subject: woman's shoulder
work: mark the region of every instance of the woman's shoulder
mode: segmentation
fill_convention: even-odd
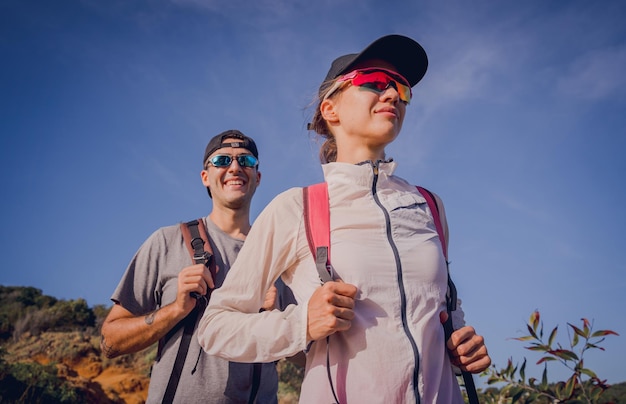
[[[286,190],[276,195],[271,201],[268,206],[281,206],[289,204],[302,204],[302,193],[303,187],[294,187]]]
[[[296,214],[301,214],[303,203],[303,196],[302,187],[293,187],[282,192],[277,195],[270,201],[261,214],[262,215],[288,214],[292,212]]]

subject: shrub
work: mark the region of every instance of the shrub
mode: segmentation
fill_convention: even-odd
[[[569,338],[567,348],[555,341],[558,330],[558,326],[553,329],[545,340],[543,322],[540,321],[540,312],[533,312],[527,325],[528,335],[513,339],[520,341],[532,341],[526,349],[544,354],[536,364],[544,366],[541,382],[533,378],[526,379],[526,358],[520,366],[514,365],[512,359],[509,359],[507,366],[500,370],[496,370],[495,365],[484,373],[489,377],[488,385],[503,383],[507,384],[500,390],[489,389],[483,394],[485,403],[515,402],[562,403],[566,402],[597,403],[602,393],[610,387],[592,371],[584,366],[584,355],[590,350],[596,349],[605,350],[600,345],[608,335],[619,335],[615,332],[610,330],[603,330],[593,331],[593,327],[590,321],[582,318],[582,328],[568,323]],[[567,380],[548,384],[548,362],[557,362],[571,370],[572,374]]]
[[[83,398],[80,391],[69,385],[63,380],[58,378],[56,366],[52,365],[41,365],[37,363],[21,363],[9,364],[4,359],[4,350],[0,350],[0,402],[5,403],[75,403],[82,402]]]

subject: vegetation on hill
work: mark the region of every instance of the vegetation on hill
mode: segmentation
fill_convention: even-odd
[[[581,327],[568,323],[569,337],[566,343],[557,342],[558,326],[554,327],[549,334],[544,334],[544,326],[538,310],[531,314],[527,327],[528,334],[515,339],[519,341],[529,342],[528,350],[539,352],[542,356],[535,364],[544,366],[541,381],[534,378],[526,378],[526,359],[519,365],[514,365],[513,360],[509,359],[507,366],[499,371],[494,366],[485,372],[488,377],[488,384],[505,384],[501,389],[488,389],[483,395],[483,403],[501,403],[505,398],[508,402],[517,403],[592,403],[619,402],[611,400],[607,402],[607,395],[603,394],[610,388],[605,380],[600,379],[595,372],[584,365],[584,357],[591,350],[604,350],[601,344],[607,336],[619,335],[611,330],[594,330],[591,322],[583,317]],[[570,370],[571,375],[567,380],[549,384],[548,373],[548,363],[558,363]]]
[[[43,295],[41,290],[30,287],[13,287],[0,285],[0,403],[115,403],[138,404],[146,401],[149,373],[156,351],[155,346],[136,354],[108,360],[101,352],[99,345],[99,328],[111,307],[99,305],[89,308],[84,299],[62,300]],[[479,392],[484,403],[626,403],[626,382],[609,386],[590,369],[585,368],[583,358],[588,351],[599,349],[604,338],[616,334],[609,330],[594,331],[590,322],[584,319],[581,328],[568,323],[572,335],[567,344],[556,343],[557,327],[545,336],[538,312],[534,312],[528,324],[528,335],[517,339],[531,344],[526,348],[544,355],[538,364],[545,366],[542,380],[526,379],[526,360],[520,365],[514,365],[512,358],[505,368],[498,370],[495,365],[483,374],[492,386]],[[298,402],[303,369],[285,360],[278,362],[279,380],[279,403],[285,404]],[[572,376],[567,381],[548,383],[547,366],[548,362],[562,364],[572,370]]]

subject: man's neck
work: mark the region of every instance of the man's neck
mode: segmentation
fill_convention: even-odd
[[[214,224],[224,232],[234,238],[241,239],[245,239],[251,227],[249,220],[249,213],[242,210],[216,209],[214,208],[209,217]]]

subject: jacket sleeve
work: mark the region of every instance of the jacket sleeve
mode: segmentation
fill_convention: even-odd
[[[220,288],[213,291],[208,305],[198,325],[198,339],[201,346],[208,354],[218,356],[228,360],[242,362],[269,362],[293,355],[306,347],[306,302],[296,305],[289,305],[283,311],[279,310],[259,312],[267,290],[282,274],[293,269],[297,263],[299,254],[306,254],[306,245],[300,239],[302,220],[302,189],[294,188],[279,195],[266,207],[256,220],[235,262],[229,271],[223,284]]]

